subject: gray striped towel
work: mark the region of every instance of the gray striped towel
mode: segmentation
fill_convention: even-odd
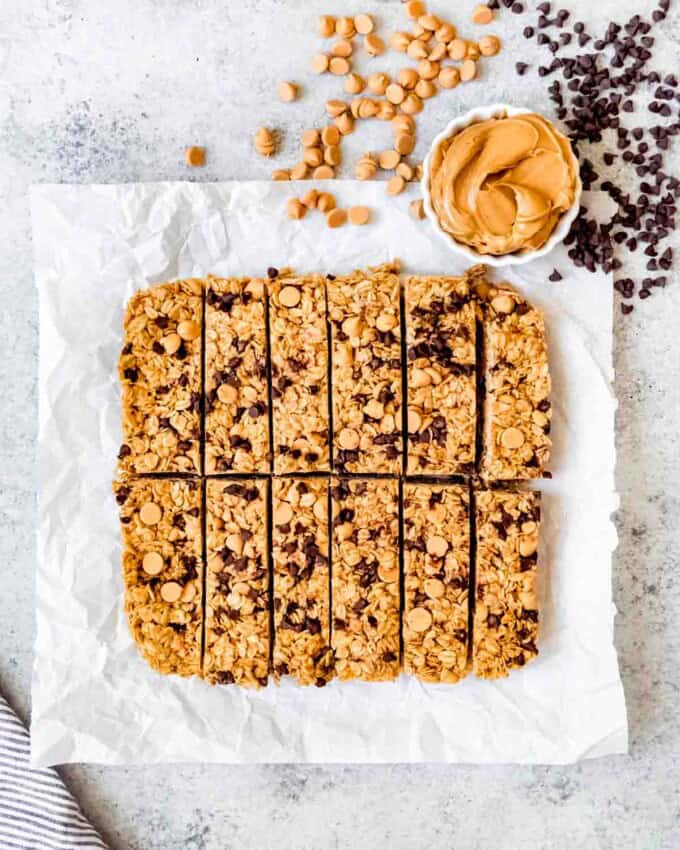
[[[29,767],[29,737],[25,728],[0,694],[0,850],[107,850],[107,846],[95,830],[84,818],[77,803],[65,787],[56,771],[52,769],[37,769]]]

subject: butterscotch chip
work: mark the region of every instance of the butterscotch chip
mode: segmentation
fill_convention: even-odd
[[[311,67],[313,72],[319,74],[325,73],[329,69],[330,61],[330,57],[324,53],[319,53],[314,56],[312,60]]]
[[[186,320],[179,323],[177,327],[177,331],[179,335],[183,340],[190,341],[196,339],[200,336],[201,332],[200,324],[192,320]]]
[[[412,217],[417,220],[421,220],[425,218],[424,205],[422,199],[418,199],[410,202],[409,207],[409,211]]]
[[[424,608],[415,608],[407,613],[406,618],[409,628],[415,632],[422,632],[427,630],[432,624],[432,617],[429,611]]]
[[[477,70],[476,62],[471,59],[466,59],[462,64],[460,70],[460,77],[463,82],[470,81],[475,78]]]
[[[375,176],[377,169],[377,164],[375,159],[371,153],[365,153],[357,162],[355,166],[355,175],[358,180],[370,180]]]
[[[323,38],[330,38],[335,33],[336,23],[334,16],[324,15],[319,17],[318,22],[318,29],[319,35]]]
[[[491,305],[497,313],[509,314],[515,311],[515,300],[510,295],[504,294],[493,297]]]
[[[438,78],[439,85],[443,88],[447,89],[451,89],[457,86],[460,81],[460,73],[457,67],[448,66],[441,69]]]
[[[400,154],[395,150],[387,150],[380,153],[378,160],[381,169],[386,170],[394,170],[400,161]]]
[[[498,54],[501,48],[501,43],[499,38],[493,35],[490,35],[479,38],[478,45],[481,55],[489,57]]]
[[[344,82],[343,87],[346,92],[350,94],[359,94],[366,88],[366,82],[362,76],[354,72],[347,75],[347,76]]]
[[[323,130],[321,136],[321,141],[325,146],[338,145],[340,142],[340,137],[341,135],[336,126],[328,125]]]
[[[303,154],[303,161],[310,167],[314,168],[322,164],[323,160],[323,151],[318,147],[309,147],[304,149]]]
[[[329,69],[332,74],[339,76],[349,73],[351,66],[349,60],[343,57],[333,56],[330,60],[329,65]]]
[[[341,17],[336,20],[336,33],[344,38],[351,39],[356,35],[356,31],[353,18],[349,17]]]
[[[512,427],[503,431],[500,437],[502,445],[506,448],[511,449],[519,449],[525,442],[524,434],[517,428]]]
[[[435,95],[437,90],[435,84],[429,80],[419,80],[414,92],[423,100],[429,99]]]
[[[201,167],[205,165],[206,158],[205,153],[205,147],[191,146],[185,150],[185,157],[187,165],[194,167]]]
[[[350,207],[348,211],[348,216],[349,220],[352,225],[364,225],[370,220],[370,211],[368,207],[359,205],[359,206]]]
[[[381,55],[385,50],[385,44],[382,38],[372,33],[365,36],[364,41],[364,48],[369,55],[374,56]]]
[[[254,147],[259,154],[266,157],[273,155],[276,149],[276,140],[273,133],[267,128],[261,127],[256,132],[254,136]]]
[[[479,59],[481,54],[478,44],[475,42],[468,42],[466,52],[466,58],[475,60]]]
[[[278,95],[281,101],[286,102],[291,102],[296,100],[298,96],[298,88],[296,84],[285,81],[278,84]]]
[[[332,228],[336,228],[344,225],[347,220],[347,213],[345,209],[334,208],[327,212],[326,217],[327,225]]]
[[[192,582],[187,583],[182,590],[181,599],[182,603],[189,603],[193,601],[196,596],[197,592],[195,584]]]
[[[181,597],[183,588],[178,582],[170,581],[163,584],[160,589],[161,598],[168,603],[173,603],[178,601]]]
[[[435,32],[440,27],[442,22],[434,14],[424,14],[418,17],[418,23],[423,29],[431,32]]]
[[[336,166],[340,164],[341,160],[341,151],[339,145],[328,145],[324,151],[324,161],[331,166]]]
[[[390,45],[395,51],[399,52],[406,53],[409,45],[413,39],[413,36],[409,33],[401,31],[400,32],[396,32],[391,36]]]
[[[446,22],[441,24],[435,32],[435,38],[437,42],[447,44],[456,37],[456,28],[451,24]]]
[[[372,32],[374,28],[374,20],[369,14],[360,14],[354,17],[354,25],[356,32],[362,35],[366,35]]]
[[[316,206],[318,210],[324,213],[328,212],[336,207],[336,198],[330,193],[321,192],[323,193],[319,193]]]
[[[447,57],[448,53],[447,45],[444,43],[437,43],[433,49],[429,52],[428,59],[432,62],[439,62],[443,59]]]
[[[291,180],[303,180],[307,178],[308,172],[308,165],[304,162],[299,162],[292,168],[290,172],[290,176]]]
[[[318,197],[318,193],[316,189],[310,189],[302,196],[300,200],[308,209],[312,209],[316,207]]]
[[[387,74],[380,72],[375,72],[368,77],[368,87],[371,92],[378,95],[384,95],[388,86],[390,83],[390,79]]]
[[[353,450],[357,449],[360,443],[359,433],[353,429],[345,428],[339,432],[337,439],[338,443],[342,449],[349,450]]]
[[[162,338],[161,343],[166,353],[172,355],[178,351],[182,343],[182,339],[178,333],[172,333]]]
[[[378,111],[378,104],[373,100],[369,98],[360,98],[357,105],[358,114],[354,117],[367,118],[375,117]]]
[[[143,570],[149,575],[155,576],[160,574],[163,570],[164,562],[163,557],[157,552],[150,552],[145,554],[142,563]]]
[[[403,192],[405,188],[405,182],[404,178],[398,175],[396,175],[390,179],[387,184],[387,194],[393,196],[397,195]]]
[[[397,81],[405,90],[413,90],[415,87],[419,79],[419,74],[414,68],[403,68],[398,72]]]
[[[444,556],[448,549],[448,543],[445,538],[437,535],[431,535],[426,542],[426,547],[428,554],[440,558]]]
[[[299,220],[305,217],[307,210],[306,206],[297,198],[292,198],[287,201],[286,208],[288,217],[293,220]]]
[[[440,70],[440,66],[438,62],[434,62],[428,59],[422,59],[418,65],[418,73],[421,78],[427,80],[431,80],[437,77]]]
[[[407,55],[414,60],[421,60],[427,58],[428,54],[428,50],[425,44],[420,39],[415,39],[410,42],[407,48]]]
[[[320,180],[331,179],[335,179],[335,172],[333,168],[327,164],[323,164],[314,169],[313,175],[314,179]]]
[[[284,525],[290,522],[294,514],[291,505],[286,502],[279,502],[274,506],[273,519],[274,525]]]
[[[312,128],[304,131],[301,138],[302,144],[305,147],[313,147],[318,146],[320,139],[320,134],[318,129]]]
[[[459,61],[465,58],[467,51],[467,42],[461,38],[456,38],[448,44],[448,54],[451,59],[455,61]]]
[[[400,114],[393,119],[392,124],[395,134],[406,133],[415,134],[415,121],[410,115]]]
[[[375,116],[380,120],[387,121],[391,121],[394,117],[396,113],[396,106],[388,101],[386,100],[381,100],[378,105],[378,110]]]
[[[407,182],[413,179],[414,174],[414,170],[412,166],[407,163],[402,161],[397,165],[396,169],[396,173],[404,178]]]
[[[401,104],[405,98],[406,94],[402,86],[396,83],[392,83],[387,86],[385,94],[388,101],[396,105]]]
[[[160,507],[154,502],[147,502],[141,506],[139,513],[140,519],[145,525],[150,526],[158,524],[162,517],[162,512]]]
[[[238,399],[238,392],[232,385],[224,383],[219,386],[216,391],[218,400],[225,404],[232,404]]]
[[[416,114],[422,111],[423,107],[423,102],[419,96],[414,92],[409,92],[401,105],[401,110],[407,114]]]
[[[279,297],[279,301],[284,307],[291,308],[296,306],[300,300],[300,291],[298,287],[287,285],[280,290]]]
[[[402,156],[407,156],[412,152],[415,146],[415,138],[412,134],[401,133],[396,136],[395,143],[395,150]]]
[[[331,46],[331,55],[346,58],[352,56],[353,48],[351,42],[346,39],[340,39]]]
[[[289,181],[291,176],[289,170],[285,169],[278,169],[274,171],[273,170],[271,178],[274,181]]]
[[[408,0],[404,7],[406,13],[409,18],[416,20],[426,13],[425,4],[419,0]]]
[[[350,134],[354,131],[355,125],[354,118],[347,112],[345,112],[335,117],[334,122],[342,136]]]
[[[335,118],[347,111],[348,105],[344,100],[332,99],[326,102],[326,111],[329,117]]]
[[[484,25],[490,23],[493,19],[493,13],[489,6],[482,4],[478,4],[473,11],[472,18],[473,23],[480,25]]]

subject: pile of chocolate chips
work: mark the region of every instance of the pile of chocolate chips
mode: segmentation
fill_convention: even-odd
[[[659,0],[648,21],[636,14],[624,24],[610,23],[601,38],[591,35],[582,21],[570,23],[571,13],[563,8],[553,13],[549,1],[538,4],[536,24],[523,27],[524,38],[533,39],[553,53],[552,61],[537,68],[540,77],[561,76],[549,83],[548,94],[581,162],[581,176],[584,190],[597,189],[607,192],[619,208],[609,223],[600,224],[583,205],[566,240],[573,263],[592,272],[601,267],[605,272],[621,270],[623,263],[614,253],[614,245],[632,252],[643,251],[648,271],[656,274],[635,282],[632,278],[618,278],[613,286],[622,298],[621,313],[628,314],[634,309],[630,301],[635,295],[644,300],[667,283],[666,273],[673,262],[673,249],[663,244],[674,229],[680,181],[663,170],[663,160],[672,138],[680,132],[680,92],[676,76],[646,70],[654,43],[653,28],[665,19],[671,0]],[[626,193],[617,185],[615,175],[600,175],[586,154],[598,145],[606,168],[614,167],[620,160],[635,171],[639,185],[633,193]],[[632,98],[640,86],[645,86],[648,110],[658,117],[658,123],[646,129],[624,119],[636,111]],[[526,11],[521,3],[502,0],[502,4],[516,14]],[[524,76],[530,65],[518,61],[515,71]],[[491,8],[500,9],[500,0],[488,0]]]

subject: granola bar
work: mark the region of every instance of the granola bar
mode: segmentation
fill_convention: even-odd
[[[404,599],[403,632],[404,669],[424,681],[438,683],[456,683],[467,674],[468,633],[469,559],[470,540],[469,527],[469,495],[466,486],[441,486],[421,483],[404,485]]]
[[[129,473],[200,472],[201,337],[202,311],[202,282],[198,280],[185,280],[160,285],[135,293],[128,302],[124,321],[125,339],[119,362],[119,373],[122,389],[122,417],[123,443],[118,454],[120,470]]]
[[[333,436],[333,464],[336,471],[358,473],[399,473],[402,464],[400,284],[395,268],[383,266],[367,271],[360,271],[329,281],[327,286],[332,336]]]
[[[269,471],[269,442],[265,294],[264,281],[256,279],[221,279],[210,277],[207,283],[205,325],[205,464],[206,472],[264,473]]]
[[[480,471],[484,478],[498,480],[540,478],[549,459],[551,443],[550,432],[551,407],[549,397],[551,387],[543,316],[508,285],[494,286],[484,285],[480,288],[484,321],[484,379],[485,383],[484,418],[484,447]]]
[[[512,492],[494,490],[478,492],[476,496],[476,603],[473,628],[473,671],[481,678],[498,678],[507,676],[511,669],[523,666],[537,655],[538,617],[536,590],[537,552],[540,515],[540,494],[535,492]]]
[[[329,595],[328,479],[299,479],[283,478],[273,480],[272,534],[274,577],[274,619],[275,631],[273,665],[275,676],[291,675],[301,685],[323,685],[333,677],[333,661],[330,646]]]
[[[119,505],[123,545],[123,573],[125,588],[125,608],[131,633],[142,655],[155,670],[165,674],[174,673],[184,676],[199,674],[201,661],[201,635],[202,627],[201,594],[202,580],[201,487],[198,481],[187,479],[156,479],[122,477],[114,483],[114,492]]]
[[[325,292],[323,279],[318,275],[295,276],[284,272],[270,283],[270,328],[274,449],[274,470],[276,474],[329,470],[328,342],[327,337]]]
[[[398,677],[400,664],[399,656],[400,630],[399,614],[400,602],[398,553],[399,549],[398,482],[392,479],[353,480],[333,478],[332,485],[333,548],[332,553],[332,619],[331,642],[334,651],[336,674],[340,680],[357,679],[368,681],[390,680]]]
[[[267,481],[227,481],[212,479],[206,483],[206,552],[207,558],[203,676],[212,683],[259,687],[267,684],[270,648],[267,519]]]
[[[476,317],[468,275],[461,277],[408,277],[405,283],[405,301],[407,356],[407,428],[408,432],[407,473],[428,475],[469,474],[474,472],[476,429]]]

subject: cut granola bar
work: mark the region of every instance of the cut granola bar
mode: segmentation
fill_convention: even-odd
[[[325,291],[323,279],[318,275],[297,276],[282,273],[270,283],[270,329],[274,447],[274,470],[276,474],[296,472],[329,471],[328,341],[327,336]]]
[[[374,681],[394,679],[399,675],[399,613],[400,603],[398,554],[399,548],[398,481],[391,479],[354,480],[334,478],[332,484],[333,549],[332,553],[332,620],[331,643],[334,651],[336,675],[342,680],[355,679]]]
[[[200,673],[202,616],[201,611],[201,593],[202,583],[201,484],[194,480],[165,478],[157,480],[123,477],[114,483],[114,492],[119,505],[123,545],[123,574],[125,586],[125,608],[131,633],[143,656],[154,669],[165,674],[173,673],[188,676]]]
[[[400,283],[396,270],[393,266],[382,266],[329,280],[327,287],[332,335],[333,436],[333,464],[336,471],[358,473],[399,473],[402,464]]]
[[[408,277],[405,283],[405,300],[407,355],[407,427],[408,431],[407,474],[416,475],[470,474],[474,471],[476,418],[476,311],[471,296],[470,278],[466,277]]]
[[[212,479],[206,483],[206,552],[207,558],[205,632],[203,669],[205,678],[212,683],[259,687],[267,684],[270,648],[267,519],[267,481],[230,481]]]
[[[418,676],[423,681],[439,683],[455,683],[467,674],[468,633],[469,559],[470,544],[469,521],[469,495],[466,487],[425,484],[406,484],[404,490],[404,586],[403,643],[405,672]]]
[[[121,471],[138,473],[179,472],[200,473],[201,341],[202,301],[202,280],[185,280],[155,286],[135,293],[127,304],[124,326],[125,332],[124,344],[119,361],[119,373],[122,389],[122,416],[123,442],[118,456]]]
[[[476,523],[477,539],[476,562],[476,603],[473,628],[473,671],[481,678],[498,678],[507,676],[511,669],[523,666],[537,655],[538,611],[536,592],[537,551],[540,516],[540,494],[535,492],[512,492],[493,490],[476,493]]]
[[[276,677],[291,675],[301,685],[323,685],[333,677],[333,661],[330,647],[329,600],[330,591],[329,576],[328,478],[284,479],[273,480],[272,536],[274,575],[274,621],[275,631],[273,665]]]
[[[205,355],[205,472],[264,473],[269,471],[269,443],[265,295],[264,281],[256,279],[221,279],[210,277],[207,282],[205,325],[206,350]]]
[[[485,478],[494,480],[527,479],[540,477],[549,458],[551,444],[550,431],[551,408],[549,397],[551,387],[543,315],[507,285],[493,286],[483,284],[478,289],[482,297],[482,312],[484,320],[484,360],[483,369],[485,385],[484,417],[484,448],[480,471]]]

